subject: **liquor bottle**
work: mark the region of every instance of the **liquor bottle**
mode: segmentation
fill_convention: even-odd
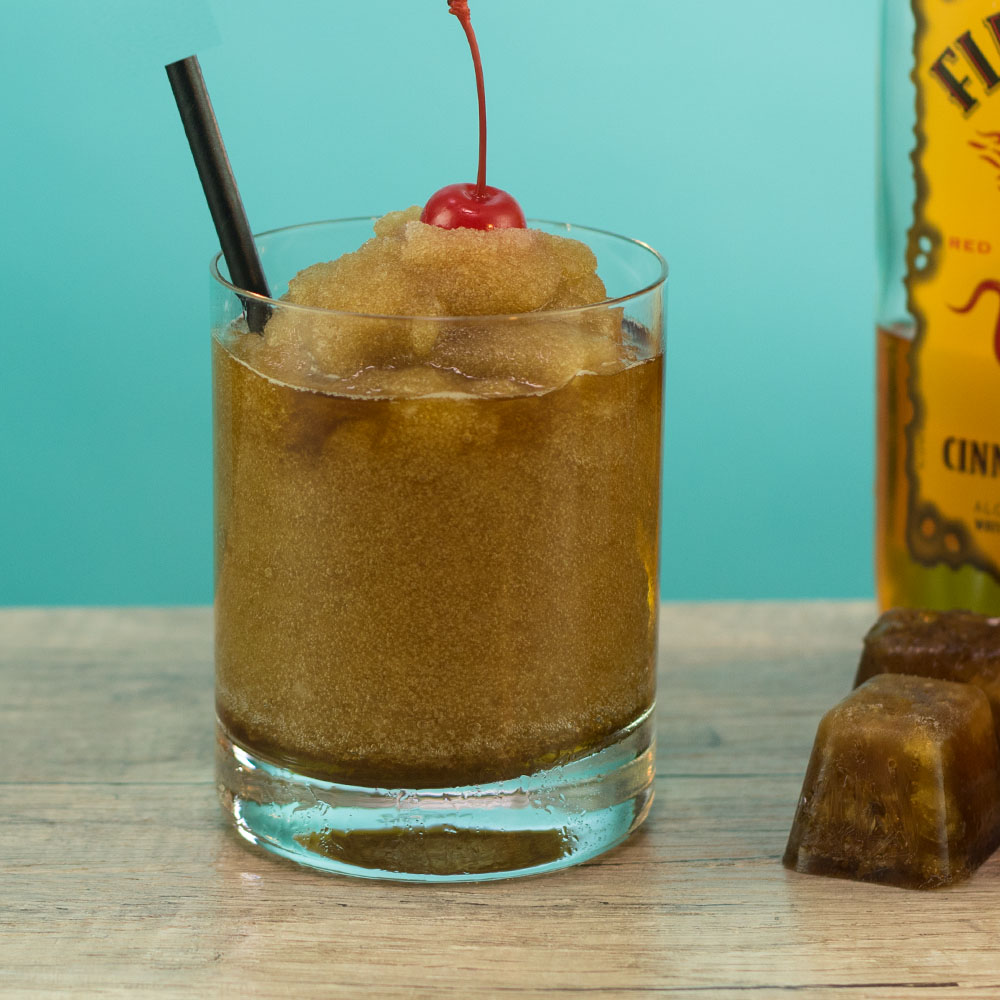
[[[876,576],[879,605],[947,609],[955,606],[1000,615],[1000,0],[882,0],[878,197],[879,283],[877,310]]]

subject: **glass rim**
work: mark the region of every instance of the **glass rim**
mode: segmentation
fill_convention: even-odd
[[[219,250],[210,260],[210,274],[212,279],[244,300],[257,302],[268,306],[317,314],[383,321],[413,320],[423,322],[453,323],[457,321],[474,322],[495,321],[521,321],[534,318],[578,315],[594,309],[620,306],[656,290],[667,282],[669,271],[667,261],[660,253],[647,243],[606,230],[554,220],[527,219],[528,226],[536,224],[581,231],[611,238],[639,249],[652,256],[658,265],[659,273],[655,279],[636,291],[584,305],[549,310],[545,309],[519,313],[433,316],[367,313],[298,304],[252,292],[234,284],[222,275],[218,265],[224,254]],[[314,227],[345,223],[376,222],[381,216],[373,215],[359,216],[315,221],[279,227],[253,234],[255,239]]]

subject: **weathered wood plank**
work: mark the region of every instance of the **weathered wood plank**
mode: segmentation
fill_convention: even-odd
[[[649,824],[626,846],[575,869],[530,880],[443,888],[371,883],[324,876],[254,852],[226,830],[216,806],[211,771],[211,614],[206,610],[0,610],[0,884],[0,996],[323,996],[470,997],[805,996],[818,999],[1000,996],[1000,854],[964,886],[925,894],[787,874],[779,862],[818,717],[850,687],[861,634],[874,614],[869,604],[667,605],[663,614],[657,797]]]

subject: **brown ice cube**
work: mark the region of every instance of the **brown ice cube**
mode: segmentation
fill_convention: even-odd
[[[399,237],[408,222],[419,220],[422,210],[418,204],[403,210],[390,212],[374,221],[373,227],[376,237]]]
[[[265,330],[266,350],[259,351],[261,361],[298,376],[352,378],[369,369],[399,369],[426,362],[449,327],[441,318],[520,314],[570,309],[601,302],[607,297],[592,250],[581,242],[531,229],[482,231],[468,229],[446,230],[419,222],[419,207],[381,217],[375,224],[375,235],[354,252],[306,268],[291,279],[285,301],[302,309],[276,309]],[[552,347],[557,337],[525,319],[524,350],[516,343],[487,353],[498,364],[474,377],[532,382],[529,375],[539,376],[546,385],[563,384],[562,369],[606,371],[607,360],[623,357],[620,309],[606,308],[548,318],[555,328],[571,326],[584,335],[563,347]],[[492,324],[488,333],[503,340],[503,333]],[[550,342],[544,346],[531,346],[540,337]]]
[[[982,689],[990,702],[996,723],[1000,732],[1000,617],[989,617],[966,611],[938,611],[907,609],[895,609],[884,613],[864,638],[864,646],[855,681],[856,686],[876,675],[886,673],[916,675],[972,684]]]
[[[300,272],[289,284],[288,300],[294,303],[347,312],[399,316],[451,316],[502,315],[599,303],[606,297],[604,285],[596,273],[597,261],[592,251],[582,242],[532,229],[475,230],[462,228],[449,231],[418,221],[419,207],[386,215],[375,223],[375,236],[353,252],[329,262],[321,262]]]
[[[396,369],[367,368],[352,378],[343,380],[336,385],[338,395],[378,398],[401,399],[461,394],[466,391],[466,380],[452,372],[444,371],[425,365],[419,365]]]
[[[434,296],[440,304],[439,314],[455,316],[492,315],[532,312],[546,307],[558,294],[564,279],[562,261],[540,231],[511,229],[488,231],[466,229],[444,230],[418,222],[406,223],[399,250],[401,263],[408,275],[410,289]],[[596,263],[592,255],[591,274]]]
[[[836,876],[909,888],[934,888],[968,877],[1000,844],[1000,757],[988,700],[975,686],[897,674],[883,674],[870,679],[825,715],[820,723],[784,858],[784,866],[800,872]]]
[[[369,367],[390,368],[408,365],[420,359],[420,350],[414,339],[412,324],[404,320],[380,319],[323,313],[317,310],[277,308],[273,313],[265,328],[266,361],[339,378],[351,377]]]
[[[619,350],[610,339],[595,334],[576,323],[543,319],[535,320],[522,319],[514,323],[479,327],[472,325],[452,327],[438,339],[430,358],[432,364],[459,372],[473,379],[505,377],[542,390],[558,388],[582,371],[608,375],[621,366]]]

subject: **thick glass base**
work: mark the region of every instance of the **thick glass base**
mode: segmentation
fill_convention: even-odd
[[[307,866],[359,877],[420,882],[444,882],[492,880],[552,871],[590,859],[623,841],[646,818],[653,796],[655,735],[652,709],[599,751],[571,763],[502,782],[462,787],[419,789],[386,789],[345,785],[304,776],[266,761],[233,741],[220,724],[217,729],[217,773],[221,802],[240,835],[253,844]]]

